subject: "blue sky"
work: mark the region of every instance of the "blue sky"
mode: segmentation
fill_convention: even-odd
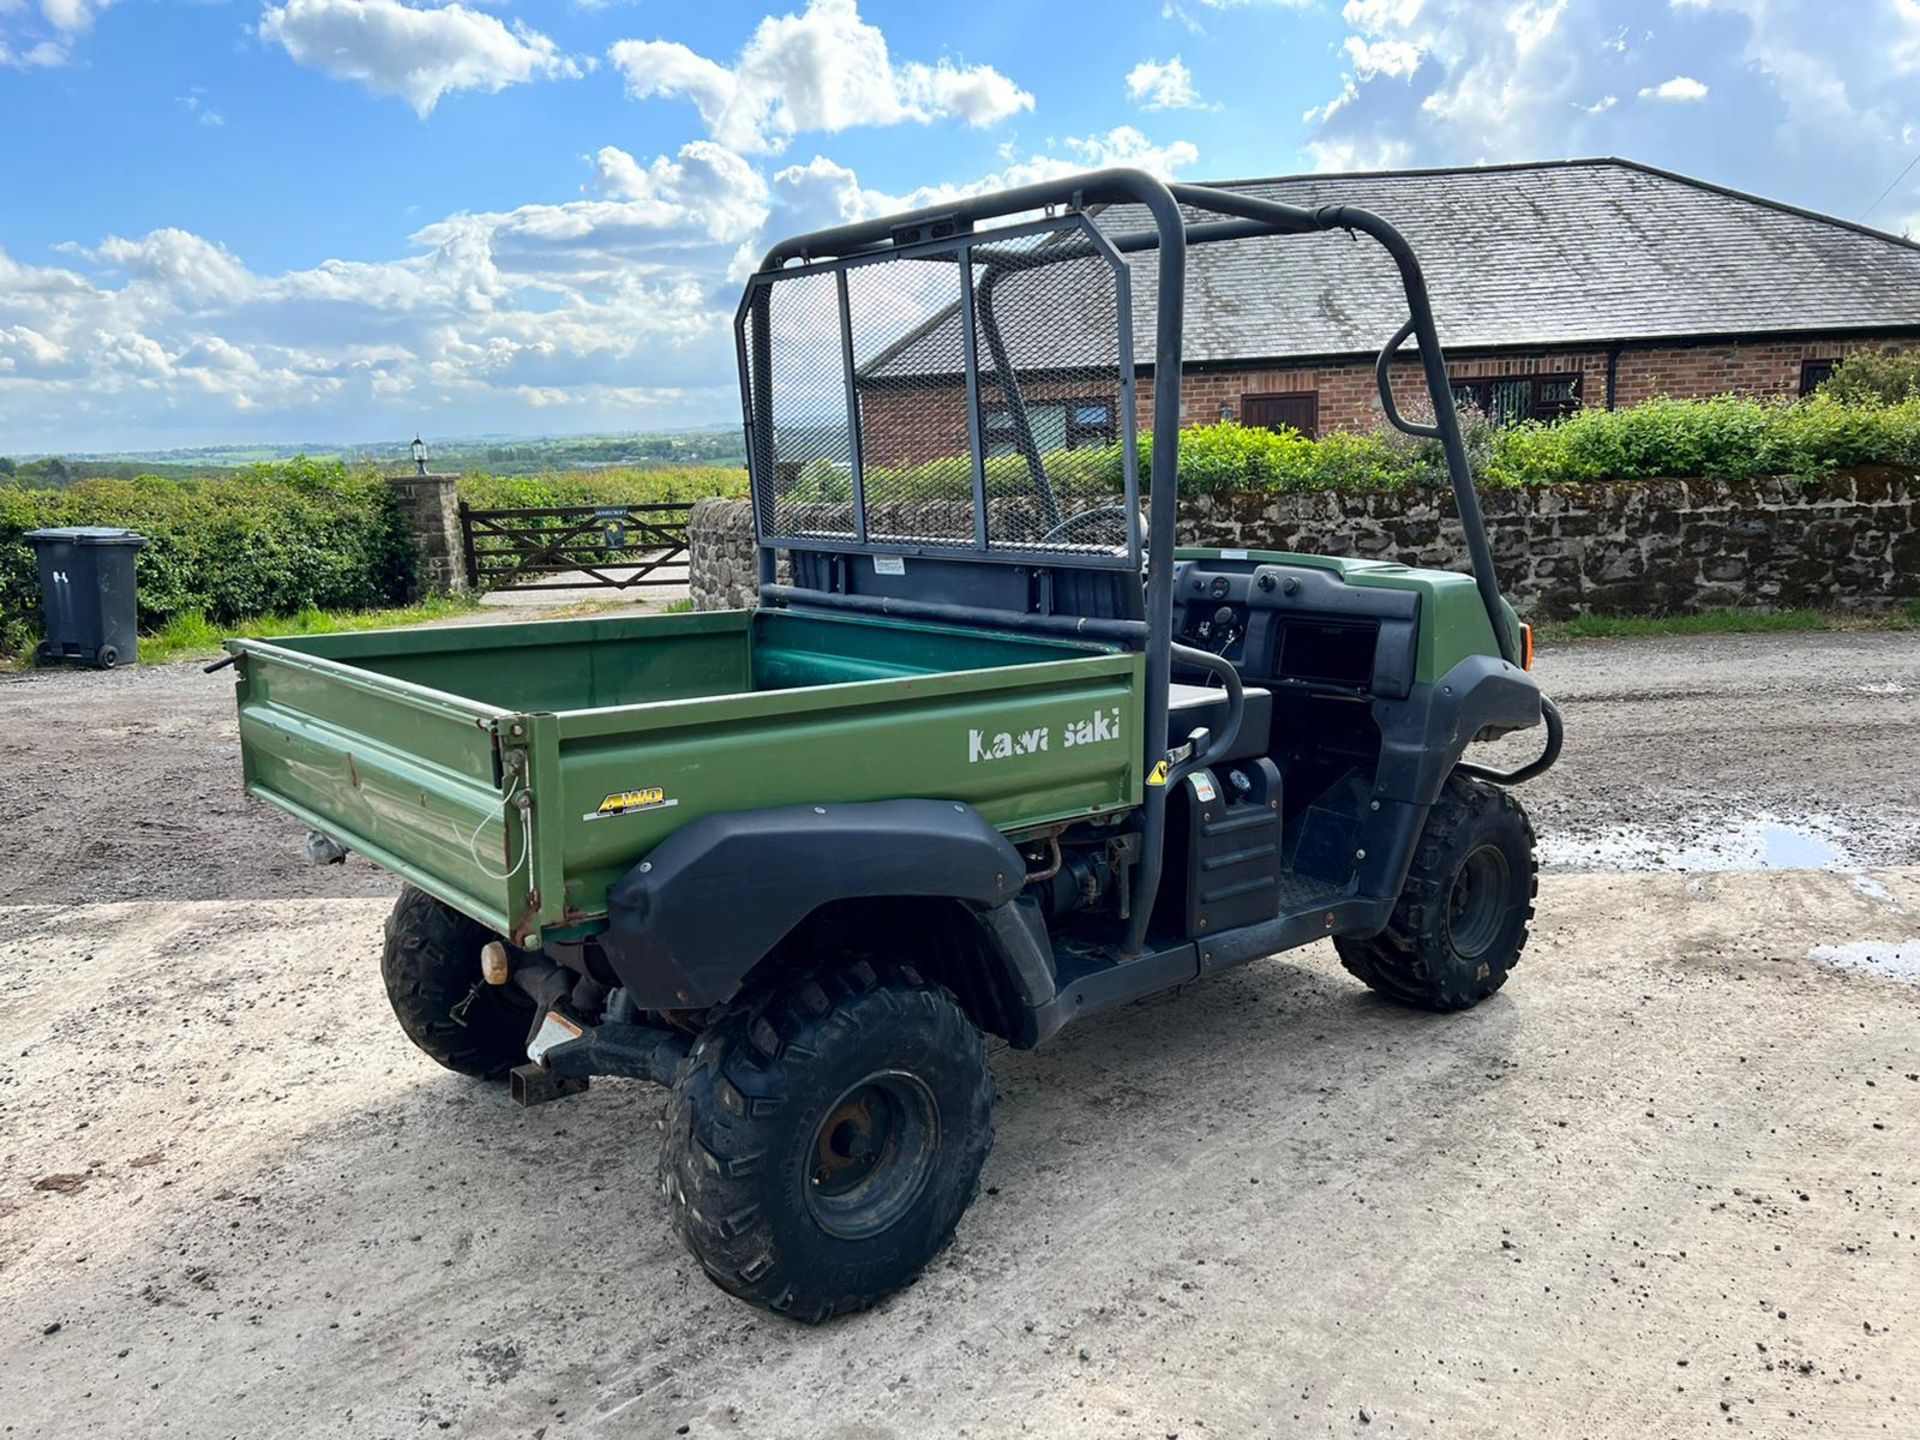
[[[442,5],[419,0],[0,0],[0,453],[490,432],[557,433],[728,422],[737,416],[726,329],[743,266],[779,234],[975,189],[1118,162],[1190,179],[1617,154],[1920,235],[1920,165],[1879,199],[1920,151],[1920,0],[1149,0],[1096,3],[976,0],[965,6],[823,0],[751,5],[630,0],[518,0]]]

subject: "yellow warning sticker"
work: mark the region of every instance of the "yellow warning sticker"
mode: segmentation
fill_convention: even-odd
[[[1157,763],[1146,779],[1145,784],[1152,786],[1164,786],[1167,782],[1170,769],[1170,762],[1164,758]]]
[[[626,814],[676,806],[679,800],[668,798],[662,787],[647,787],[612,793],[605,797],[596,810],[582,817],[589,821],[615,817]]]

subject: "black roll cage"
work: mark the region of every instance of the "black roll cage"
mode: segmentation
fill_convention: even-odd
[[[1339,204],[1308,209],[1206,186],[1165,183],[1142,170],[1114,168],[813,232],[770,248],[756,273],[758,283],[792,266],[885,257],[970,236],[976,248],[1001,232],[972,233],[978,222],[1037,212],[1079,214],[1108,205],[1133,204],[1145,209],[1151,228],[1099,236],[1091,243],[1121,254],[1157,251],[1157,301],[1153,362],[1152,476],[1146,545],[1149,558],[1143,620],[1081,620],[1073,629],[1142,645],[1147,663],[1142,851],[1127,953],[1140,951],[1161,878],[1167,790],[1185,773],[1211,762],[1235,738],[1241,706],[1234,704],[1224,732],[1197,754],[1192,747],[1165,749],[1173,659],[1219,672],[1232,693],[1238,676],[1208,653],[1175,645],[1172,628],[1179,433],[1186,262],[1188,245],[1336,230],[1366,234],[1383,246],[1396,264],[1408,303],[1408,318],[1381,349],[1374,369],[1385,416],[1402,432],[1441,442],[1475,582],[1503,660],[1519,665],[1519,646],[1505,611],[1423,274],[1409,241],[1385,219],[1359,206]],[[748,454],[753,484],[762,598],[774,603],[849,603],[861,597],[832,597],[777,584],[776,551],[789,547],[774,532],[767,509],[774,469],[770,318],[766,284],[750,283],[737,319]],[[982,327],[1003,383],[1018,450],[1033,471],[1043,512],[1055,517],[1031,426],[989,304],[981,309]],[[1408,339],[1414,339],[1435,418],[1430,426],[1402,416],[1391,389],[1390,362]],[[1045,618],[891,600],[887,612],[992,624]],[[1139,564],[1138,510],[1131,455],[1126,457],[1129,546],[1120,563]],[[970,394],[978,395],[972,324],[963,324]],[[1005,253],[991,261],[981,288],[989,292],[1000,270],[1022,262]],[[1120,377],[1131,408],[1131,356]],[[973,554],[962,558],[1009,562],[1022,556]],[[841,549],[865,549],[863,529]],[[846,307],[845,269],[837,279],[842,312]],[[983,452],[976,433],[972,450],[977,473]],[[978,403],[969,406],[969,427],[979,427]],[[858,417],[852,417],[852,444],[859,445]],[[1060,258],[1056,253],[1032,256],[1032,264]],[[843,355],[851,387],[851,348]],[[1187,219],[1182,206],[1206,218]]]

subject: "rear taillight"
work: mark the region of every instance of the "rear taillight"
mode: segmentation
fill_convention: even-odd
[[[1523,623],[1520,627],[1522,665],[1524,670],[1531,671],[1534,663],[1534,638],[1531,626]]]

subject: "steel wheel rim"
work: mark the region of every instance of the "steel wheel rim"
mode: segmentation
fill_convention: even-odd
[[[939,1109],[924,1081],[903,1071],[875,1072],[847,1088],[821,1119],[806,1155],[807,1172],[802,1181],[808,1206],[816,1222],[828,1233],[845,1240],[867,1239],[897,1224],[915,1205],[932,1177],[939,1138]]]
[[[1450,944],[1456,953],[1467,960],[1477,958],[1493,945],[1502,927],[1506,912],[1506,900],[1511,881],[1511,870],[1505,855],[1498,847],[1488,844],[1471,851],[1457,873],[1448,900],[1447,925]]]

